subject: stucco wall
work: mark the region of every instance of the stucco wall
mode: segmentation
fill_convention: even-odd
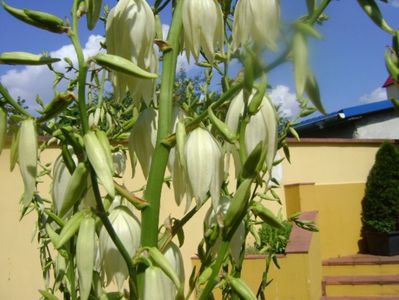
[[[2,209],[0,213],[0,234],[2,241],[0,248],[0,299],[33,299],[38,298],[37,289],[43,287],[38,259],[37,244],[31,242],[34,225],[34,216],[28,217],[19,222],[19,209],[18,200],[23,190],[22,181],[16,168],[13,173],[9,173],[9,150],[5,149],[0,158],[0,189],[2,193]],[[300,143],[291,143],[291,164],[284,162],[284,169],[283,184],[307,182],[324,183],[343,183],[364,182],[374,160],[374,156],[379,144],[375,143],[344,143],[335,141],[325,142],[304,141]],[[202,235],[202,226],[207,207],[205,207],[186,225],[186,240],[182,250],[186,269],[191,268],[190,258],[196,251],[196,247]],[[171,190],[164,186],[162,195],[163,199],[161,221],[170,214],[175,217],[180,218],[183,214],[183,208],[175,208]],[[129,189],[133,190],[141,187],[144,182],[142,176],[134,181],[130,177],[130,171],[128,167],[124,180]],[[42,155],[48,160],[53,160],[58,154],[59,149],[49,149]],[[49,189],[49,182],[40,185],[40,190],[45,191]],[[279,193],[284,203],[285,197],[281,189]],[[186,271],[188,277],[190,272]]]
[[[388,139],[399,139],[399,132],[395,129],[399,128],[399,119],[398,115],[396,111],[387,112],[370,116],[371,117],[364,118],[356,122],[356,129],[354,133],[354,138],[377,138],[384,137]]]

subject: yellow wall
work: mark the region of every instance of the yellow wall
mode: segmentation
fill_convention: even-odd
[[[2,209],[0,213],[0,234],[2,241],[0,248],[0,299],[31,299],[37,296],[37,289],[42,287],[41,274],[38,259],[37,245],[30,242],[34,223],[34,216],[26,218],[19,222],[19,208],[18,201],[23,190],[22,181],[16,168],[13,173],[9,173],[9,149],[4,149],[0,159],[0,189],[2,193]],[[283,184],[307,182],[328,183],[365,182],[368,171],[373,163],[378,144],[325,144],[304,142],[291,144],[291,158],[292,164],[284,163],[284,175]],[[191,268],[190,258],[196,251],[196,247],[202,235],[203,218],[207,208],[205,207],[186,225],[186,240],[182,250],[186,269]],[[161,221],[170,214],[175,217],[180,218],[183,214],[183,208],[175,208],[172,192],[165,186],[162,193],[163,200]],[[133,190],[140,187],[144,182],[142,176],[134,182],[130,179],[130,172],[128,168],[124,180],[129,189]],[[58,149],[48,149],[43,155],[49,162],[58,155]],[[344,208],[348,204],[333,196],[336,191],[331,191],[328,199],[335,198]],[[49,190],[49,184],[47,181],[39,186],[42,192]],[[325,228],[323,218],[323,209],[319,217],[321,229]],[[281,189],[280,193],[284,204],[285,194]],[[321,235],[322,245],[326,243]],[[322,257],[327,257],[325,249]],[[328,206],[329,211],[333,211],[332,207]],[[335,220],[332,216],[329,222],[328,223]],[[335,202],[327,201],[331,205]],[[287,196],[292,189],[286,192]]]
[[[347,142],[343,143],[337,142],[310,142],[305,140],[301,143],[295,143],[290,145],[291,159],[291,164],[285,161],[284,168],[284,184],[301,183],[311,182],[312,183],[338,183],[365,182],[369,171],[374,162],[374,157],[380,143],[351,143]]]
[[[359,248],[358,243],[360,239],[361,223],[361,203],[364,193],[365,183],[351,183],[347,184],[308,184],[290,185],[285,187],[287,198],[287,215],[299,211],[306,211],[315,210],[319,212],[319,225],[321,245],[321,252],[322,258],[327,258],[354,254],[359,252]]]

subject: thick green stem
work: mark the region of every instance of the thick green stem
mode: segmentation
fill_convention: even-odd
[[[161,191],[169,155],[169,148],[160,142],[170,133],[172,125],[172,108],[173,104],[172,100],[176,71],[177,57],[179,53],[179,47],[182,28],[181,9],[183,0],[177,0],[172,22],[169,33],[168,42],[172,49],[164,54],[161,86],[160,90],[159,109],[157,140],[152,161],[146,189],[144,193],[144,199],[151,205],[142,211],[142,234],[141,236],[142,246],[156,247],[158,243],[158,229]]]
[[[77,56],[79,73],[78,74],[78,103],[80,112],[80,116],[82,125],[82,132],[83,134],[87,133],[89,128],[88,123],[88,117],[86,103],[86,79],[87,75],[88,67],[85,61],[83,51],[80,42],[78,34],[78,18],[77,13],[79,4],[81,0],[74,0],[72,10],[72,28],[70,32],[69,31],[69,36],[74,47]]]
[[[169,155],[170,148],[161,143],[166,136],[170,135],[172,124],[173,90],[176,74],[177,59],[180,48],[180,39],[182,32],[182,0],[177,0],[168,37],[168,42],[171,47],[169,51],[164,54],[160,92],[159,105],[158,126],[157,139],[146,188],[144,192],[144,198],[150,205],[142,210],[142,222],[141,245],[144,247],[158,247],[158,234],[161,191]],[[138,276],[139,294],[142,298],[144,287],[144,268],[140,268]]]

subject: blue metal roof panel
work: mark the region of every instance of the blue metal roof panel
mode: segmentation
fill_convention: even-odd
[[[383,100],[385,101],[374,102],[357,106],[355,106],[343,109],[342,111],[345,115],[347,117],[352,117],[362,115],[392,108],[394,107],[391,101],[389,100]]]
[[[343,115],[345,119],[362,115],[364,115],[384,110],[393,108],[394,107],[390,99],[382,101],[364,104],[343,109],[330,113],[326,115],[322,115],[305,120],[295,126],[298,129],[305,126],[308,126],[322,122],[326,120],[330,120],[335,118],[341,120]]]

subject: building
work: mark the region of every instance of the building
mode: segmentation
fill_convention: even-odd
[[[342,109],[322,116],[311,118],[300,123],[294,127],[302,138],[331,138],[376,139],[399,139],[399,114],[390,100],[383,100],[385,101],[374,102]],[[390,76],[386,81],[383,86],[386,90],[389,99],[396,98],[399,96],[399,89]]]

